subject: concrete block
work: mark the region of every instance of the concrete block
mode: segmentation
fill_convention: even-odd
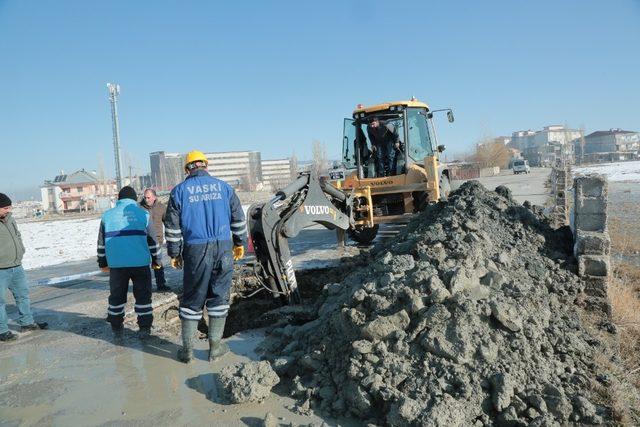
[[[585,293],[590,296],[602,298],[607,298],[608,294],[609,277],[584,277],[585,285]]]
[[[610,273],[610,260],[609,256],[593,255],[580,255],[578,258],[578,275],[585,277],[608,277]]]
[[[608,199],[605,197],[576,197],[575,203],[575,209],[578,214],[606,214],[607,212]]]
[[[593,174],[574,178],[574,186],[576,198],[583,197],[608,197],[608,184],[605,176],[597,174]]]
[[[580,255],[609,255],[611,244],[610,238],[607,232],[591,232],[578,229],[576,232],[574,248],[574,254],[577,258]]]
[[[576,230],[588,231],[597,232],[603,232],[606,230],[607,220],[607,216],[605,213],[597,214],[581,214],[575,210],[574,217],[574,225]]]

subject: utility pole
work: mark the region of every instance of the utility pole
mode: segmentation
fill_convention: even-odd
[[[123,186],[122,176],[123,170],[123,166],[121,156],[121,152],[117,106],[117,102],[120,91],[119,84],[109,83],[107,85],[109,93],[109,98],[111,106],[114,152],[116,176],[116,183],[118,190]]]

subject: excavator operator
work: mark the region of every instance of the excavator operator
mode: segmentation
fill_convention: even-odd
[[[376,173],[377,177],[391,176],[396,174],[397,162],[397,157],[402,147],[396,128],[393,124],[383,122],[379,118],[374,116],[367,126],[367,133],[376,157]]]

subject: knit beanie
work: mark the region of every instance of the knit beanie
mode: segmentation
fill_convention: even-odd
[[[137,200],[137,196],[136,192],[133,188],[129,186],[125,186],[119,191],[118,196],[118,200],[127,199]]]
[[[12,205],[12,202],[10,198],[6,195],[4,193],[0,193],[0,208],[2,208],[7,207]]]

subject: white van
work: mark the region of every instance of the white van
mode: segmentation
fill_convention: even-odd
[[[513,163],[513,170],[514,174],[525,173],[527,174],[530,173],[530,167],[527,160],[515,160]]]

